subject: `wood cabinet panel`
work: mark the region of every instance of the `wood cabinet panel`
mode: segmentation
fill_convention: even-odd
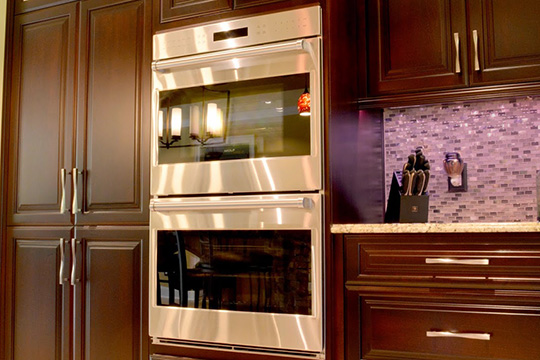
[[[540,345],[532,334],[540,333],[540,298],[525,306],[492,298],[483,302],[473,300],[469,302],[455,296],[450,292],[443,297],[439,294],[439,299],[428,299],[408,298],[406,287],[379,296],[376,292],[363,296],[362,291],[348,293],[348,304],[352,318],[349,326],[357,325],[361,330],[361,344],[349,337],[350,343],[348,356],[355,356],[359,351],[354,347],[360,347],[360,357],[367,360],[374,359],[502,359],[531,360],[540,357]],[[350,334],[359,333],[353,330]]]
[[[98,360],[98,359],[141,360],[147,358],[147,305],[146,297],[147,291],[148,228],[130,229],[116,229],[76,230],[81,246],[77,256],[81,263],[80,282],[75,288],[75,304],[76,322],[82,325],[76,329],[75,346],[75,359]]]
[[[232,0],[160,0],[160,14],[161,12],[160,22],[166,22],[175,20],[179,20],[202,15],[206,15],[218,12],[220,12],[232,9]]]
[[[75,1],[76,0],[15,0],[15,14],[18,14],[35,10],[43,8],[62,4]]]
[[[69,224],[71,219],[68,209],[62,213],[61,208],[62,198],[62,169],[66,170],[66,181],[69,181],[67,172],[71,171],[73,139],[74,64],[76,57],[76,4],[68,4],[15,17],[13,47],[13,66],[11,74],[12,94],[10,121],[9,194],[8,223],[13,224],[33,223],[62,224]],[[70,199],[71,192],[66,187],[65,199]]]
[[[470,1],[470,39],[472,46],[470,61],[472,65],[478,60],[478,68],[473,68],[471,84],[491,84],[509,82],[540,80],[540,41],[538,37],[540,33],[540,23],[537,18],[540,13],[540,2],[533,0],[526,0],[515,2],[500,0],[484,0],[480,1]],[[478,39],[475,43],[472,31],[477,31]]]
[[[13,275],[8,281],[6,288],[11,295],[8,299],[8,303],[12,308],[11,317],[6,318],[5,329],[7,348],[7,358],[16,360],[37,359],[52,360],[69,359],[69,327],[63,327],[70,321],[69,293],[70,288],[68,283],[59,284],[59,273],[62,261],[61,238],[68,240],[70,236],[70,230],[32,229],[16,229],[8,231],[8,255],[6,263],[8,268]],[[69,263],[68,247],[63,245],[65,265]]]
[[[463,0],[409,0],[405,1],[393,0],[376,0],[368,3],[367,15],[368,39],[368,78],[369,93],[373,95],[395,92],[404,92],[421,89],[436,89],[462,87],[466,84],[466,67],[463,55],[466,50],[465,33],[465,8]]]
[[[77,216],[77,224],[104,224],[130,222],[147,223],[148,219],[147,205],[148,195],[148,124],[149,112],[147,106],[150,96],[148,91],[150,72],[149,38],[145,29],[145,7],[143,1],[114,4],[104,0],[91,0],[82,3],[82,34],[83,44],[81,52],[79,102],[78,168],[83,168],[82,197],[82,213]]]
[[[454,279],[476,277],[483,283],[503,279],[507,281],[517,280],[524,281],[526,277],[539,282],[540,276],[540,235],[532,233],[514,234],[480,234],[456,234],[458,239],[439,234],[399,234],[356,236],[348,237],[346,245],[347,280],[355,281],[367,277],[376,277],[380,280],[398,275],[402,277],[423,277],[429,279],[435,277]]]
[[[261,5],[279,2],[286,1],[284,0],[234,0],[234,8],[240,8],[253,6],[257,5]]]

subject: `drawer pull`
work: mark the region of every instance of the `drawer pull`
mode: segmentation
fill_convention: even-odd
[[[454,264],[461,265],[489,265],[489,259],[462,259],[442,258],[426,258],[425,261],[426,264],[449,264],[456,265]]]
[[[491,336],[491,334],[487,333],[459,333],[447,331],[426,331],[426,336],[429,337],[439,337],[460,338],[478,340],[482,340],[489,341]]]

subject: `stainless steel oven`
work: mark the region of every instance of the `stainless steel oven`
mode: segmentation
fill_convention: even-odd
[[[317,6],[161,33],[154,36],[153,61],[153,116],[151,188],[152,195],[223,194],[305,191],[316,191],[322,189],[321,120],[322,116],[321,91],[321,8]]]
[[[323,356],[322,221],[322,194],[308,194],[245,195],[236,196],[167,198],[151,200],[150,315],[150,333],[154,343],[189,346],[201,346],[238,351],[258,351],[316,357]]]

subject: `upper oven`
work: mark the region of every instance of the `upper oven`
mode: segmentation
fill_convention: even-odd
[[[322,189],[321,121],[322,117],[321,62],[321,8],[317,6],[273,14],[269,14],[158,34],[154,36],[153,86],[155,90],[153,104],[151,193],[157,196],[198,194],[221,194],[275,192],[316,191]]]

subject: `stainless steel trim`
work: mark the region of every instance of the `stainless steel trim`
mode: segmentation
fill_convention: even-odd
[[[150,202],[150,207],[151,211],[175,211],[198,210],[241,209],[266,208],[300,208],[309,209],[313,207],[313,202],[310,198],[303,197],[288,199],[274,199],[232,200],[210,201],[171,200],[164,202],[162,200],[152,199]]]
[[[72,264],[71,275],[71,284],[72,286],[77,285],[75,284],[80,281],[77,275],[78,264],[77,263],[77,246],[78,240],[77,242],[76,238],[72,238],[71,241]]]
[[[66,184],[67,170],[63,167],[60,172],[61,180],[61,198],[60,209],[60,213],[63,214],[67,211],[67,205],[66,188]]]
[[[153,71],[163,71],[182,66],[196,65],[200,67],[212,62],[226,60],[239,57],[266,55],[281,52],[285,52],[297,50],[306,50],[309,45],[302,40],[296,40],[296,41],[248,47],[249,48],[238,48],[222,51],[215,53],[208,53],[184,57],[165,60],[158,60],[153,62],[152,67]]]
[[[473,36],[474,57],[474,70],[476,71],[480,71],[479,57],[478,40],[478,34],[477,30],[473,30],[472,34]]]
[[[153,36],[153,60],[174,58],[229,49],[281,42],[290,40],[314,37],[322,35],[322,11],[320,6],[312,6],[302,8],[248,17],[232,20],[225,20],[204,25],[162,32]],[[215,38],[216,33],[239,29],[245,30],[242,35],[220,40]]]
[[[482,340],[489,341],[491,336],[491,334],[487,333],[460,333],[448,331],[426,331],[426,336],[429,337],[439,337],[460,338],[478,340]]]
[[[66,279],[64,278],[65,260],[65,255],[64,246],[65,240],[64,238],[60,238],[60,258],[59,277],[59,285],[63,285]]]
[[[489,265],[489,259],[464,259],[444,258],[426,258],[425,261],[426,264],[450,264],[455,265],[453,264],[468,265]]]
[[[461,73],[460,58],[460,44],[459,33],[457,32],[455,33],[454,34],[454,39],[456,55],[455,60],[455,73]]]
[[[73,192],[72,207],[72,214],[76,214],[80,211],[78,199],[78,175],[79,173],[77,168],[73,168],[72,171]]]

